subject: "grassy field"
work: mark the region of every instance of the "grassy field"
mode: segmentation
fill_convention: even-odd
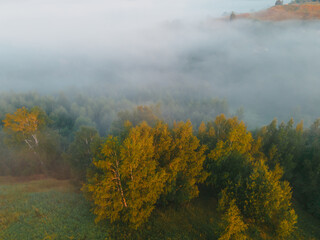
[[[217,239],[218,223],[215,200],[208,197],[196,200],[188,204],[178,208],[171,207],[164,210],[158,210],[152,217],[144,229],[136,232],[128,232],[125,228],[118,225],[98,224],[94,224],[94,217],[90,211],[90,206],[83,197],[81,193],[68,181],[64,180],[47,179],[28,179],[0,178],[0,240],[35,240],[39,239],[43,240],[72,239],[82,240],[117,239]],[[299,227],[293,239],[320,239],[320,223],[297,206],[296,207],[299,217]]]
[[[215,239],[214,233],[216,228],[215,219],[211,217],[215,215],[215,203],[204,202],[199,200],[178,209],[173,208],[158,212],[145,227],[143,231],[133,232],[126,232],[124,228],[120,226],[109,226],[106,224],[94,224],[94,216],[90,211],[90,206],[83,197],[83,196],[69,181],[65,181],[52,179],[24,180],[11,178],[0,178],[0,239],[5,240],[44,239],[42,240],[61,239],[93,240],[106,239],[198,239]],[[203,209],[202,205],[207,205],[207,209]]]

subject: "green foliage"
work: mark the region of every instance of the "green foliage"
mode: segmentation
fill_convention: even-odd
[[[1,194],[0,201],[0,239],[12,240],[43,239],[65,240],[66,239],[95,239],[99,240],[107,239],[111,240],[120,239],[149,239],[153,240],[172,239],[181,239],[190,240],[197,239],[201,240],[212,239],[218,239],[224,229],[222,221],[220,225],[221,215],[216,211],[217,205],[215,199],[210,198],[203,196],[179,207],[175,206],[170,206],[155,210],[145,227],[137,230],[128,230],[124,225],[94,224],[94,220],[95,216],[90,212],[90,206],[79,192],[66,180],[43,179],[31,181],[6,177],[7,178],[0,177],[0,190]],[[320,239],[320,222],[295,204],[299,217],[299,231],[294,236],[286,238],[289,240],[297,239],[301,240]],[[248,233],[252,239],[277,239],[273,237],[265,238],[259,236],[253,237]]]
[[[199,137],[202,141],[202,144],[208,145],[209,150],[205,164],[205,166],[210,175],[207,180],[206,183],[216,188],[220,191],[225,188],[228,181],[236,182],[238,178],[245,176],[249,172],[241,166],[244,166],[246,161],[251,161],[253,153],[255,153],[255,147],[251,133],[248,132],[244,123],[239,121],[236,117],[227,119],[224,115],[221,115],[216,118],[214,122],[209,122],[206,126],[202,124],[199,133]]]
[[[63,155],[67,162],[71,164],[73,173],[73,176],[82,181],[85,180],[86,172],[93,160],[94,154],[95,149],[97,149],[101,143],[100,137],[96,129],[91,127],[82,127],[75,133],[75,137],[73,141],[69,146],[67,153]]]
[[[320,219],[320,188],[319,190],[320,182],[320,121],[319,119],[314,122],[312,126],[304,132],[304,137],[305,143],[303,152],[302,156],[299,160],[297,166],[295,170],[295,178],[293,182],[296,188],[296,196],[309,212],[316,216]]]
[[[297,216],[292,208],[291,197],[291,188],[288,182],[279,181],[282,176],[282,170],[278,167],[273,171],[269,170],[262,160],[250,164],[251,171],[250,172],[249,177],[244,176],[236,182],[229,181],[228,187],[222,190],[222,196],[219,201],[220,206],[226,209],[226,206],[230,205],[232,201],[236,201],[238,207],[245,223],[251,223],[247,225],[250,228],[257,227],[260,234],[264,233],[278,239],[287,239],[295,231],[297,220]]]
[[[303,145],[303,140],[302,136],[303,132],[303,122],[299,123],[295,129],[294,127],[294,123],[292,119],[286,124],[283,121],[278,127],[276,118],[269,125],[264,127],[259,131],[258,135],[262,140],[262,150],[269,160],[268,159],[268,163],[269,167],[274,168],[278,163],[284,170],[284,177],[290,181],[293,177],[293,172],[297,164],[298,159],[301,157],[301,153]]]
[[[255,226],[259,228],[259,232],[274,235],[274,237],[281,238],[288,237],[293,231],[297,221],[297,217],[291,205],[291,189],[288,183],[281,181],[282,175],[282,171],[279,166],[275,166],[274,170],[268,169],[263,159],[263,155],[259,151],[259,141],[255,142],[251,135],[247,130],[243,122],[239,122],[236,118],[226,119],[223,115],[217,117],[213,123],[209,123],[206,128],[202,125],[199,132],[204,144],[208,141],[211,148],[206,161],[206,167],[211,175],[208,179],[207,183],[220,197],[219,203],[223,208],[225,212],[225,216],[238,222],[243,218],[244,223],[239,226],[241,230],[237,230],[230,222],[225,223],[226,230],[222,235],[223,239],[234,239],[233,234],[240,234],[237,238],[245,238],[243,232],[247,223],[251,223],[247,227]],[[229,212],[227,206],[232,207]]]
[[[22,240],[33,239],[51,239],[55,240],[72,239],[92,239],[103,240],[108,236],[108,232],[104,229],[94,224],[94,215],[89,212],[90,207],[81,194],[75,192],[73,188],[68,181],[60,181],[52,179],[44,179],[35,181],[15,182],[8,184],[11,179],[4,179],[5,185],[1,178],[0,190],[1,194],[0,203],[0,239],[13,240],[18,239]]]
[[[153,234],[147,228],[149,224],[157,225],[156,216],[169,209],[174,217],[173,207],[186,209],[191,206],[186,204],[199,195],[198,184],[205,182],[210,195],[216,197],[223,208],[220,229],[216,230],[219,219],[210,227],[202,222],[204,234],[200,236],[201,231],[190,222],[185,222],[185,230],[191,225],[189,234],[175,230],[176,234],[161,233],[161,227],[153,226],[149,229],[156,229],[163,238],[215,238],[214,230],[223,239],[259,238],[290,239],[291,235],[303,234],[296,229],[297,218],[292,206],[291,187],[295,199],[314,216],[320,217],[320,126],[320,119],[304,131],[302,122],[295,127],[293,121],[278,124],[276,120],[256,132],[255,140],[244,124],[235,117],[229,118],[221,114],[214,121],[199,123],[213,118],[219,113],[228,111],[225,101],[210,99],[188,99],[159,98],[159,106],[152,100],[150,107],[142,106],[141,98],[107,98],[98,96],[70,95],[43,96],[33,94],[1,94],[0,99],[0,175],[29,175],[43,173],[61,178],[68,177],[71,171],[80,181],[84,180],[85,173],[88,172],[88,182],[84,188],[93,201],[98,219],[107,219],[119,223],[122,227],[131,226],[127,237],[147,238]],[[185,120],[189,118],[199,127],[198,138],[193,135],[191,122],[184,122],[175,123],[174,120]],[[105,136],[111,129],[119,138],[110,138],[102,144],[98,133]],[[167,123],[158,121],[163,118]],[[94,165],[89,166],[94,158]],[[50,233],[48,237],[55,238]]]
[[[134,110],[130,111],[123,111],[118,113],[118,120],[113,122],[111,130],[111,134],[117,136],[121,136],[123,137],[128,132],[124,126],[128,125],[128,122],[130,122],[132,126],[136,126],[144,121],[149,125],[151,126],[155,126],[155,125],[161,118],[160,108],[158,104],[157,106],[137,106]]]

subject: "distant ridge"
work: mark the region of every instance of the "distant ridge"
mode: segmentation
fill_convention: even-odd
[[[265,21],[273,21],[296,20],[316,20],[320,19],[320,3],[306,3],[304,4],[296,4],[278,5],[265,10],[253,13],[236,14],[236,18],[244,19],[243,18],[260,20]]]

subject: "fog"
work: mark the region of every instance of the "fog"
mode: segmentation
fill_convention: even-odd
[[[138,94],[145,91],[158,92],[170,92],[170,94],[184,94],[193,98],[217,97],[227,99],[231,108],[236,109],[243,106],[245,110],[245,119],[252,127],[267,123],[275,117],[286,121],[292,116],[297,120],[304,119],[308,124],[320,115],[319,107],[320,99],[318,92],[320,85],[320,46],[318,42],[320,35],[320,25],[319,21],[307,22],[290,21],[277,23],[242,20],[230,22],[221,17],[235,11],[236,13],[262,10],[272,6],[275,1],[263,0],[181,0],[169,1],[143,0],[73,1],[8,0],[0,2],[0,77],[1,91],[37,91],[47,93],[71,89],[87,90],[99,94],[121,94],[125,95]]]

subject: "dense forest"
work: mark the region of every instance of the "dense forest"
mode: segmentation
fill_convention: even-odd
[[[297,224],[299,217],[293,206],[296,201],[311,215],[320,220],[320,119],[316,119],[312,125],[305,127],[302,122],[296,123],[292,120],[280,123],[275,119],[269,124],[250,131],[242,120],[243,109],[231,114],[226,101],[217,99],[197,100],[166,99],[147,105],[141,105],[141,101],[132,99],[115,99],[104,97],[90,97],[81,94],[67,95],[61,94],[53,95],[2,93],[0,99],[0,117],[1,123],[0,142],[0,176],[27,176],[39,174],[60,179],[72,179],[73,183],[82,191],[96,217],[95,222],[107,222],[117,227],[118,238],[133,238],[137,232],[148,231],[148,222],[156,210],[164,211],[170,207],[179,208],[197,198],[204,199],[209,197],[217,200],[218,226],[213,235],[220,239],[290,239],[298,229]]]

